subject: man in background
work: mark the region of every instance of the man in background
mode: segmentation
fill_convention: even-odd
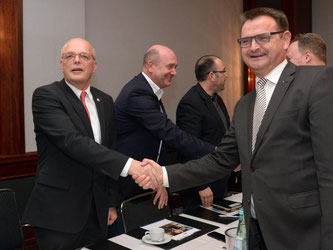
[[[195,65],[195,75],[198,83],[189,90],[183,97],[179,103],[177,109],[177,114],[176,118],[178,127],[185,131],[202,140],[217,146],[220,142],[230,124],[229,116],[225,105],[222,99],[218,93],[225,89],[225,83],[227,76],[227,72],[223,61],[217,56],[211,55],[207,55],[198,59]],[[225,194],[228,181],[228,176],[210,183],[185,190],[180,192],[182,204],[185,211],[192,209],[201,204],[206,207],[210,207],[214,200],[223,200]],[[182,163],[197,158],[182,156],[180,158]]]
[[[326,65],[326,43],[319,34],[311,33],[304,34],[297,34],[295,38],[291,43],[287,51],[287,60],[297,65],[303,65],[307,66],[314,65]]]
[[[23,216],[23,222],[34,225],[39,249],[75,249],[107,238],[107,225],[111,225],[117,217],[116,208],[118,200],[118,186],[116,182],[120,176],[143,172],[139,162],[112,150],[115,138],[114,110],[112,97],[91,86],[91,78],[97,67],[95,50],[89,42],[80,38],[76,38],[67,42],[62,48],[60,65],[64,76],[62,80],[38,88],[33,92],[32,107],[38,154],[38,165],[35,184]]]
[[[165,163],[166,149],[169,144],[180,153],[192,157],[199,157],[213,151],[215,147],[214,145],[204,142],[178,128],[167,116],[161,99],[163,94],[163,89],[167,87],[171,86],[173,78],[176,74],[176,69],[178,62],[176,55],[170,48],[162,45],[154,45],[148,49],[144,56],[143,61],[142,71],[125,85],[119,94],[115,102],[117,130],[117,136],[116,149],[120,152],[130,156],[136,159],[142,159],[146,158],[153,159],[161,164]],[[125,200],[135,195],[143,192],[143,190],[135,184],[131,177],[120,178],[121,192],[121,201]],[[161,208],[167,204],[168,193],[164,187],[163,189],[158,190],[155,202],[159,199],[158,207]]]

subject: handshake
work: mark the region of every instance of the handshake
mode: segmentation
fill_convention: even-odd
[[[160,188],[162,186],[163,180],[163,174],[162,167],[158,164],[152,160],[146,159],[145,159],[141,162],[134,160],[133,161],[128,172],[128,174],[132,176],[133,180],[141,187],[144,189],[148,189],[150,188],[155,190]]]

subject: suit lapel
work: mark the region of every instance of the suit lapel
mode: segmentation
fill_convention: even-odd
[[[245,112],[246,125],[245,129],[248,140],[247,142],[248,144],[248,148],[249,156],[253,155],[252,154],[252,140],[253,122],[253,117],[255,102],[256,96],[256,92],[254,88],[249,94],[249,104],[247,107],[247,112]]]
[[[94,137],[90,121],[85,109],[82,103],[71,89],[67,85],[63,79],[60,83],[60,87],[61,87],[66,97],[72,105],[74,109],[82,121],[82,122],[88,133],[91,138],[95,138]],[[71,114],[67,114],[70,116],[71,116]]]
[[[94,87],[91,87],[91,91],[96,107],[100,124],[101,134],[101,143],[103,143],[103,138],[105,138],[105,128],[106,130],[105,121],[106,117],[105,116],[104,107],[103,103],[102,96],[100,96]]]
[[[263,137],[267,130],[279,106],[286,92],[294,78],[295,67],[294,65],[289,63],[283,71],[277,84],[274,91],[264,116],[257,135],[256,146],[254,150],[253,155],[255,154],[262,141]]]

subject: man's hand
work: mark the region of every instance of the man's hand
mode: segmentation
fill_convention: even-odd
[[[162,186],[160,186],[157,188],[157,192],[154,198],[153,203],[155,206],[157,201],[159,198],[158,209],[162,209],[165,206],[167,206],[168,200],[168,194],[166,188]]]
[[[162,169],[160,165],[153,161],[148,159],[144,159],[141,165],[142,169],[140,173],[136,174],[136,173],[131,174],[134,176],[132,176],[135,181],[138,185],[144,189],[152,188],[153,189],[157,189],[163,182],[163,174]]]
[[[202,205],[205,207],[210,207],[213,202],[214,198],[212,190],[211,191],[210,187],[207,187],[207,188],[198,192],[201,199]]]
[[[112,207],[113,208],[109,208],[108,216],[108,220],[107,225],[110,225],[108,226],[112,225],[117,218],[117,213],[116,208]]]

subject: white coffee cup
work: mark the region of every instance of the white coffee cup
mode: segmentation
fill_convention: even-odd
[[[163,228],[154,228],[150,229],[151,230],[145,232],[145,235],[149,235],[150,240],[154,242],[159,242],[164,240],[164,232],[165,232]]]

